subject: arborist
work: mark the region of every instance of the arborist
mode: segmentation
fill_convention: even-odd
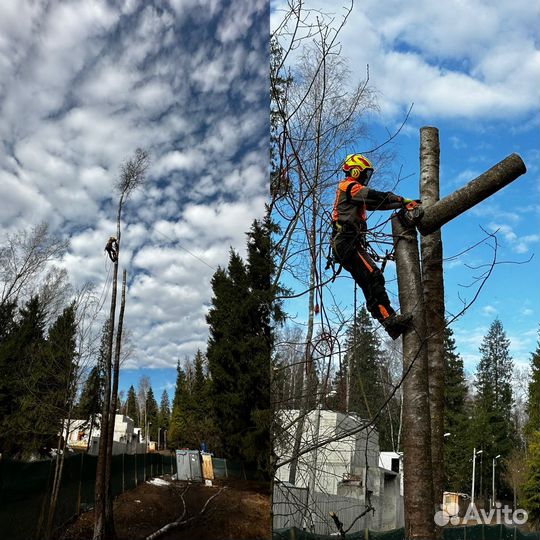
[[[418,207],[419,202],[404,198],[391,192],[381,192],[367,187],[374,171],[372,163],[361,154],[351,154],[346,157],[342,167],[346,178],[339,183],[332,214],[332,250],[337,260],[352,276],[364,293],[367,309],[375,319],[379,321],[392,339],[396,339],[410,326],[412,314],[397,314],[391,305],[385,287],[384,275],[367,251],[367,210],[386,210],[404,207],[411,211]]]
[[[107,252],[112,262],[116,262],[118,257],[118,242],[116,237],[115,236],[111,236],[107,242],[107,243],[104,250]]]

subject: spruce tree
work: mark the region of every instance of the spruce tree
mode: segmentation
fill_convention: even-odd
[[[444,420],[445,432],[450,434],[444,440],[445,490],[459,492],[470,492],[470,466],[469,461],[472,450],[468,440],[469,434],[468,405],[467,401],[468,389],[465,377],[463,360],[457,352],[452,330],[448,325],[445,329],[444,342],[445,380],[444,396],[445,402],[445,415]]]
[[[159,409],[151,386],[148,390],[146,400],[147,426],[149,426],[149,440],[157,441],[159,425],[158,425]]]
[[[181,368],[180,361],[177,362],[177,376],[169,429],[168,436],[168,443],[171,448],[179,448],[187,446],[185,437],[187,425],[186,419],[188,414],[189,392],[185,371]]]
[[[77,363],[76,336],[75,303],[66,308],[49,329],[45,350],[43,372],[44,377],[39,380],[38,384],[41,390],[42,402],[47,403],[48,427],[53,439],[62,423],[62,419],[66,419],[71,413],[76,392],[76,380],[78,367]],[[43,409],[43,405],[38,408]]]
[[[225,457],[240,459],[257,466],[260,471],[267,471],[270,452],[270,405],[269,382],[270,363],[274,342],[274,324],[281,319],[281,310],[276,298],[278,289],[273,283],[274,268],[271,237],[273,227],[268,219],[263,222],[255,221],[248,235],[248,254],[247,265],[232,249],[227,269],[218,269],[212,279],[212,306],[207,316],[207,321],[210,327],[207,355],[212,382],[211,391],[214,413]]]
[[[134,387],[135,386],[131,385],[128,390],[126,402],[126,415],[133,420],[135,426],[140,427],[139,413],[139,409],[137,403],[137,399]]]
[[[171,411],[169,397],[167,391],[163,390],[161,398],[158,418],[158,422],[160,429],[159,434],[159,443],[161,449],[165,441],[164,433],[169,430],[170,422]]]
[[[528,440],[531,437],[535,431],[540,431],[540,341],[538,341],[536,350],[531,357],[531,378],[528,386],[527,409],[528,420],[525,426],[525,433]]]
[[[30,394],[31,385],[29,381],[42,372],[45,340],[44,331],[46,313],[38,297],[34,296],[19,311],[19,317],[10,334],[3,344],[3,359],[0,363],[10,368],[4,383],[9,389],[9,397],[5,401],[5,415],[0,421],[0,449],[7,455],[12,456],[36,452],[41,446],[41,441],[33,428],[34,419],[33,414],[36,408],[36,397]]]
[[[523,489],[523,504],[529,515],[529,522],[532,527],[538,530],[540,527],[540,431],[536,430],[531,436],[528,447],[528,452],[525,467],[525,472],[526,480]]]
[[[101,410],[103,395],[103,375],[99,366],[97,364],[91,368],[82,390],[77,407],[76,413],[78,418],[83,419],[88,419],[99,414]]]
[[[349,390],[348,403],[348,413],[355,413],[364,420],[368,420],[374,417],[384,405],[389,393],[387,386],[391,378],[382,360],[381,342],[377,335],[372,319],[363,305],[358,311],[356,318],[346,331],[346,337],[345,352],[342,369],[337,372],[334,381],[336,394],[330,401],[331,405],[337,406],[342,412],[346,412],[347,406],[347,385]],[[379,443],[382,451],[393,450],[392,432],[397,430],[397,423],[399,419],[399,413],[396,401],[391,400],[374,422],[379,434]],[[390,407],[390,416],[386,408]]]
[[[480,347],[481,358],[477,367],[475,384],[476,390],[472,428],[472,442],[475,449],[483,451],[479,473],[478,488],[480,495],[486,496],[491,485],[491,461],[496,455],[500,455],[499,465],[501,472],[497,477],[497,493],[502,497],[509,495],[507,486],[500,483],[500,479],[504,477],[504,460],[510,455],[516,439],[513,426],[512,413],[512,406],[513,402],[511,380],[513,365],[509,350],[510,343],[507,338],[501,322],[497,318],[491,325]]]
[[[10,351],[13,344],[13,334],[16,329],[15,316],[17,307],[15,302],[6,302],[0,305],[0,454],[3,449],[3,429],[4,421],[12,411],[14,395],[13,394],[13,387],[11,383],[11,379],[13,372],[13,366],[10,360]]]

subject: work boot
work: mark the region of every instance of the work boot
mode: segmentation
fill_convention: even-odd
[[[394,314],[385,319],[382,324],[385,330],[393,340],[397,339],[401,335],[409,328],[412,320],[412,314],[395,314]]]

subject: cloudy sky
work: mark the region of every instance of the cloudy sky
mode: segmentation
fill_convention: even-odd
[[[498,231],[498,264],[473,306],[452,327],[467,370],[473,371],[479,358],[478,347],[495,317],[499,317],[511,341],[511,352],[517,365],[525,365],[536,346],[539,324],[539,240],[540,189],[539,178],[539,93],[540,89],[539,4],[525,0],[512,2],[480,0],[435,2],[429,0],[389,1],[364,0],[356,2],[339,39],[357,82],[364,79],[369,64],[370,81],[377,93],[380,114],[372,118],[371,131],[380,143],[402,123],[410,106],[414,103],[410,118],[394,142],[396,173],[403,166],[398,192],[409,197],[418,197],[419,128],[427,125],[439,128],[441,148],[441,195],[449,194],[513,152],[520,153],[529,171],[513,184],[444,227],[446,307],[450,316],[460,311],[464,300],[471,301],[479,285],[475,281],[492,259],[492,250],[484,245],[464,255],[457,255],[486,236],[480,226],[491,232]],[[350,4],[318,0],[306,0],[305,6],[334,14],[337,23]],[[332,292],[342,305],[352,307],[352,283],[344,279],[332,285]],[[276,27],[286,3],[281,0],[272,3],[272,28]],[[364,151],[374,146],[360,141],[357,146],[344,149],[344,154]],[[395,284],[389,283],[390,292],[397,304]],[[386,273],[387,281],[393,277],[390,265]]]
[[[127,202],[124,222],[121,266],[128,270],[126,322],[136,348],[122,375],[121,387],[136,383],[142,372],[150,375],[156,394],[174,384],[176,361],[206,347],[207,331],[205,320],[211,293],[209,282],[218,265],[226,265],[230,245],[244,254],[245,232],[264,209],[268,147],[268,5],[266,1],[169,0],[155,2],[88,0],[52,1],[10,0],[0,3],[0,233],[16,232],[46,220],[56,232],[72,241],[64,263],[75,287],[91,279],[101,292],[110,266],[103,250],[107,238],[115,232],[116,197],[111,191],[121,163],[140,146],[149,150],[151,162],[146,185]]]

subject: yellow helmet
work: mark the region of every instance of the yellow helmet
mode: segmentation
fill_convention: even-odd
[[[365,182],[364,185],[367,185],[374,170],[372,163],[367,158],[360,154],[351,154],[346,157],[342,167],[342,170],[350,175],[352,178],[357,179],[362,176]]]

